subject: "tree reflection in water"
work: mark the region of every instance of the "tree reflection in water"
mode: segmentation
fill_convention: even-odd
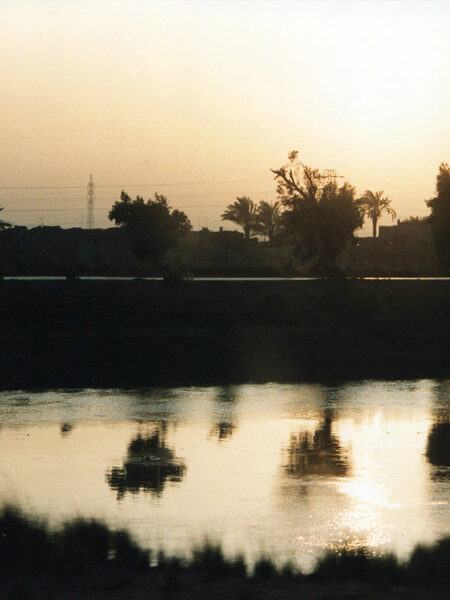
[[[333,436],[331,432],[332,424],[332,416],[331,411],[325,411],[324,419],[320,427],[315,431],[314,435],[308,432],[303,432],[296,436],[292,435],[287,451],[287,463],[284,467],[285,471],[290,475],[297,477],[302,477],[311,475],[328,476],[345,476],[348,471],[348,460],[347,453],[341,447],[337,437]]]
[[[214,405],[213,416],[213,423],[211,428],[210,435],[220,441],[226,440],[232,437],[236,427],[235,422],[235,407],[238,397],[238,390],[233,386],[224,386],[217,389]]]
[[[432,427],[429,434],[426,452],[427,459],[432,465],[450,467],[450,421],[436,422]]]
[[[117,492],[117,499],[122,500],[126,493],[137,494],[142,490],[157,496],[161,495],[167,482],[177,482],[181,481],[186,471],[186,465],[176,457],[174,452],[165,442],[165,427],[161,426],[151,436],[143,437],[140,433],[128,444],[127,456],[122,467],[114,467],[107,472],[106,479],[111,488]]]
[[[216,438],[221,441],[231,438],[232,435],[235,428],[233,423],[227,422],[222,421],[214,424],[211,430],[211,436]]]

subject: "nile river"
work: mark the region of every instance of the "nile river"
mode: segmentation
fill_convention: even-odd
[[[318,555],[328,548],[366,546],[375,551],[391,550],[405,557],[417,542],[430,542],[450,533],[450,473],[448,449],[450,383],[427,380],[405,382],[362,382],[331,387],[317,384],[281,385],[277,384],[137,390],[88,390],[0,393],[0,502],[15,502],[27,511],[47,517],[52,524],[78,515],[101,518],[114,526],[127,527],[145,547],[186,554],[205,538],[220,542],[227,553],[243,552],[250,561],[265,552],[280,562],[290,558],[307,571]]]

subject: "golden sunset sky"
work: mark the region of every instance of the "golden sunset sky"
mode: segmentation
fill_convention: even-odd
[[[5,207],[1,217],[21,225],[54,224],[79,227],[85,216],[85,187],[91,172],[97,186],[96,225],[108,226],[107,211],[122,189],[148,197],[155,191],[166,193],[171,204],[186,211],[195,227],[218,228],[224,207],[239,195],[249,195],[255,200],[277,198],[271,169],[285,164],[289,150],[298,149],[304,163],[323,169],[334,168],[362,193],[367,189],[384,190],[400,217],[429,214],[423,200],[432,196],[439,164],[450,159],[450,1],[376,1],[207,1],[13,1],[0,1],[0,73],[3,90],[0,105],[0,205]],[[57,186],[65,189],[26,189]]]

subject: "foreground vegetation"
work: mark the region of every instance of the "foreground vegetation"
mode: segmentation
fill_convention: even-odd
[[[443,539],[432,546],[417,546],[406,562],[401,562],[393,555],[377,556],[364,549],[329,552],[319,559],[312,573],[305,575],[291,563],[278,567],[270,557],[262,556],[250,569],[243,557],[227,558],[219,546],[208,542],[194,548],[190,557],[170,557],[161,552],[155,555],[139,546],[125,530],[110,530],[106,525],[98,521],[79,518],[65,523],[58,529],[51,529],[45,521],[27,516],[14,507],[6,506],[0,511],[0,598],[135,598],[230,597],[243,599],[274,598],[306,598],[344,597],[348,597],[349,585],[368,595],[383,591],[386,598],[393,591],[393,597],[411,597],[411,587],[416,587],[412,597],[436,597],[450,585],[450,538]]]

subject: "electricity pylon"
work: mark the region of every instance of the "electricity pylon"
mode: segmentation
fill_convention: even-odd
[[[94,229],[95,225],[94,213],[95,199],[95,186],[93,180],[92,174],[90,174],[90,179],[87,185],[87,229]]]

